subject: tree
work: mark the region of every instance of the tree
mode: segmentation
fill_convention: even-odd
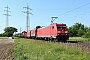
[[[85,38],[90,38],[90,29],[89,27],[86,33],[85,31],[85,34],[82,36]]]
[[[17,30],[15,27],[7,27],[3,30],[5,31],[4,34],[9,37],[14,35],[13,34],[13,33],[18,31]]]
[[[69,36],[74,37],[81,37],[84,33],[86,29],[87,31],[87,26],[85,30],[84,24],[79,23],[75,23],[73,26],[69,27]]]
[[[80,36],[84,35],[84,30],[83,30],[80,28],[79,27],[78,33],[78,37],[82,37]]]

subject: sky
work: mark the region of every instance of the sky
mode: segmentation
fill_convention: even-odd
[[[5,8],[8,4],[9,9],[10,7],[9,11],[12,11],[8,13],[12,16],[9,16],[9,25],[10,27],[14,27],[18,29],[18,32],[20,32],[20,28],[21,26],[21,31],[25,31],[26,29],[26,14],[21,11],[26,11],[26,10],[22,8],[27,6],[27,2],[29,7],[29,8],[33,9],[28,11],[34,15],[29,15],[29,21],[30,29],[34,29],[36,25],[37,27],[38,25],[43,26],[49,26],[51,23],[51,19],[52,21],[51,17],[58,17],[58,19],[56,19],[55,18],[54,23],[61,23],[59,24],[63,23],[67,24],[68,28],[69,27],[75,24],[76,22],[84,24],[84,25],[89,27],[90,25],[90,1],[88,0],[0,0],[0,33],[3,33],[4,31],[5,26],[6,28],[6,16],[2,14],[7,14],[5,13],[7,12],[3,11],[7,9]]]

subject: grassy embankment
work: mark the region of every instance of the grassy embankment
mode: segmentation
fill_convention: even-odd
[[[86,38],[76,37],[69,37],[69,40],[67,41],[71,41],[82,42],[90,42],[90,38]]]
[[[13,53],[13,54],[16,59],[17,60],[90,60],[90,55],[86,54],[84,54],[80,51],[82,50],[78,50],[78,51],[72,48],[68,48],[68,46],[64,46],[61,44],[48,42],[43,41],[45,42],[41,41],[31,40],[24,39],[18,38],[20,39],[15,39],[15,49]]]

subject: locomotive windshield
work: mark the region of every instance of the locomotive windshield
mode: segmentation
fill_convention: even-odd
[[[57,29],[62,29],[60,28],[65,29],[66,29],[66,26],[57,26]]]

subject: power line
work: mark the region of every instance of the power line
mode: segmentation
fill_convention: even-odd
[[[60,16],[61,16],[68,13],[81,8],[85,6],[90,4],[90,3],[85,4],[83,5],[73,9],[61,14]]]
[[[86,12],[81,14],[68,18],[69,19],[74,18],[79,16],[84,15],[88,13],[90,13],[90,12]]]
[[[90,3],[86,3],[88,4],[85,4],[76,8],[73,9],[61,14],[58,16],[61,16],[73,11],[81,8],[90,4]],[[48,21],[47,19],[44,23],[47,21]]]
[[[12,15],[9,15],[9,11],[10,13],[9,9],[10,9],[8,6],[8,4],[6,8],[5,6],[6,10],[3,11],[6,11],[6,14],[2,14],[6,16],[6,27],[10,26],[9,25],[9,18],[8,17]]]
[[[28,4],[27,2],[27,7],[22,7],[26,9],[26,11],[22,11],[22,12],[27,14],[26,20],[26,24],[27,30],[28,32],[29,27],[30,29],[29,22],[29,14],[34,15],[28,11],[33,9],[29,8]]]

